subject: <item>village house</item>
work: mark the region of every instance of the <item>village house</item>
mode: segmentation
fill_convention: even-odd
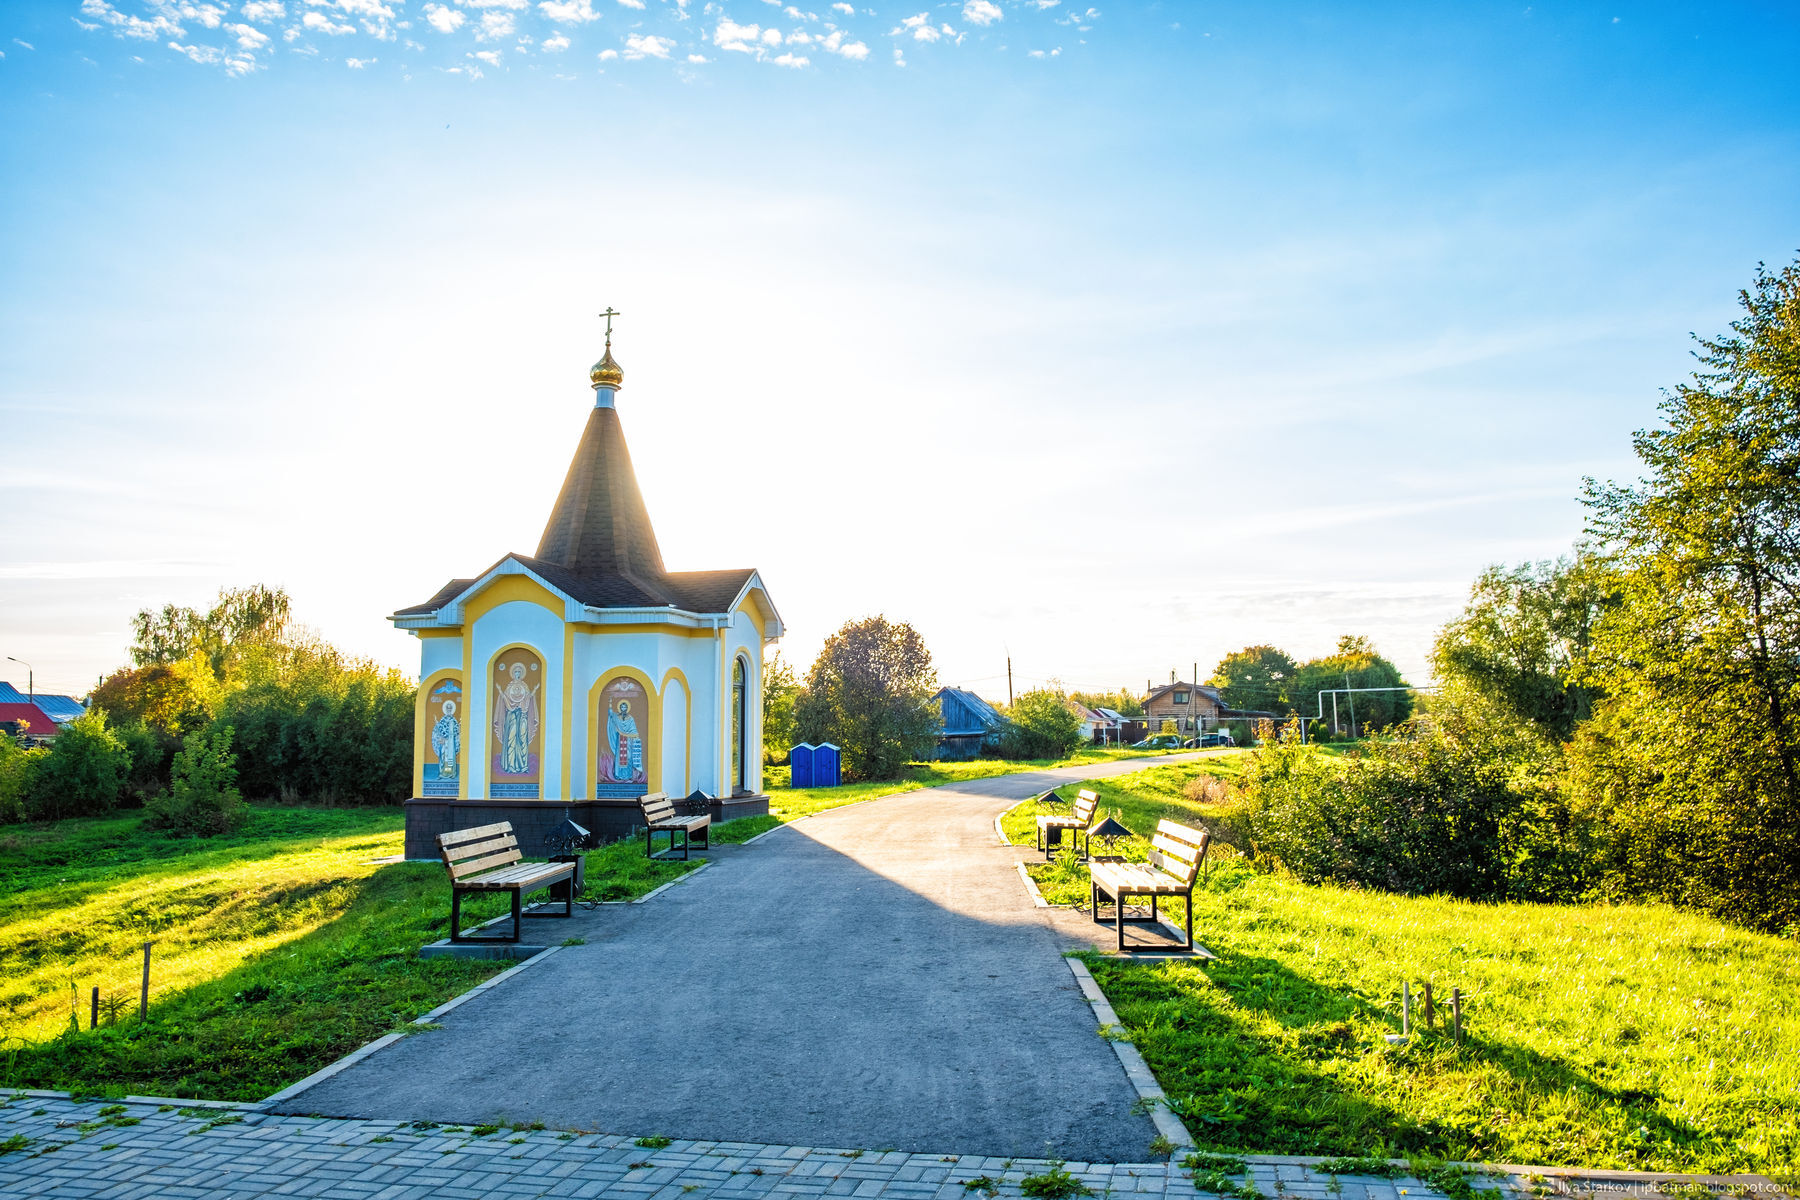
[[[1217,728],[1228,710],[1222,695],[1212,686],[1177,681],[1152,689],[1143,701],[1148,731],[1153,734],[1161,730],[1164,719],[1173,721],[1177,730],[1184,734],[1194,734]]]

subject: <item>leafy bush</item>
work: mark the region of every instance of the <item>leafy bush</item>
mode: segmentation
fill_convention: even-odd
[[[26,750],[10,737],[0,734],[0,824],[25,820],[27,816],[26,799],[33,775],[42,759],[48,755],[47,750]]]
[[[235,830],[248,819],[249,811],[237,788],[236,756],[231,750],[233,732],[229,727],[210,733],[203,731],[189,735],[172,763],[170,790],[147,801],[150,825],[183,833],[207,835]]]
[[[1329,759],[1287,737],[1273,740],[1253,753],[1246,771],[1247,799],[1235,814],[1255,855],[1276,861],[1306,883],[1332,881],[1407,894],[1443,894],[1472,899],[1573,899],[1589,890],[1589,839],[1550,781],[1557,762],[1541,743],[1497,738],[1451,713],[1437,720],[1411,722],[1396,735],[1373,741],[1348,759]]]
[[[38,761],[30,774],[25,799],[26,816],[37,821],[103,814],[116,806],[131,765],[130,753],[115,731],[109,728],[105,711],[91,711],[63,726],[44,758]]]
[[[997,757],[1014,760],[1059,758],[1073,751],[1081,742],[1081,721],[1059,692],[1047,688],[1022,693],[1006,712],[1007,722],[992,740],[992,751]]]

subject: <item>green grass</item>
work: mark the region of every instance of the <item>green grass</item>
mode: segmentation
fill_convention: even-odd
[[[1664,907],[1484,904],[1316,887],[1253,871],[1223,848],[1195,899],[1195,937],[1221,957],[1217,962],[1135,964],[1095,953],[1083,956],[1202,1149],[1249,1153],[1429,1158],[1689,1172],[1791,1172],[1800,1153],[1800,956],[1794,943]],[[1177,765],[1093,785],[1133,830],[1148,830],[1158,816],[1200,813],[1180,792],[1198,768]],[[1398,1032],[1400,980],[1434,983],[1441,1021],[1403,1046],[1389,1045],[1383,1035]],[[1085,871],[1065,871],[1038,867],[1048,898],[1086,900]],[[1464,990],[1467,1042],[1459,1050],[1444,1030],[1451,987]],[[1004,822],[1015,840],[1030,841],[1030,805]]]
[[[1150,751],[1089,747],[1061,759],[1023,760],[979,760],[909,764],[900,778],[847,783],[834,788],[795,789],[788,786],[790,775],[788,766],[764,767],[765,792],[770,798],[771,815],[788,822],[806,815],[882,796],[984,778],[1040,770],[1130,759],[1162,757],[1183,751]]]
[[[0,835],[0,961],[6,964],[0,1007],[0,1086],[70,1088],[99,1095],[145,1094],[258,1100],[473,986],[508,965],[499,961],[417,958],[418,947],[447,933],[449,894],[443,867],[430,862],[372,866],[369,860],[402,852],[403,815],[394,809],[258,808],[243,831],[215,839],[181,839],[143,829],[140,815],[9,828]],[[592,853],[587,862],[587,898],[633,898],[700,864],[648,861],[629,840]],[[88,1031],[88,989],[96,984],[122,1004],[117,1022]],[[150,1021],[136,1021],[141,945],[153,940]],[[498,894],[465,902],[465,925],[506,911],[508,898]],[[69,1031],[72,997],[82,1030]]]

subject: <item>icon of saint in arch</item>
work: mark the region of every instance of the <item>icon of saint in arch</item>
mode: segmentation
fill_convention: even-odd
[[[620,698],[608,712],[607,725],[607,736],[610,753],[603,772],[609,781],[620,783],[636,783],[645,781],[642,740],[635,717],[631,714],[631,701]]]

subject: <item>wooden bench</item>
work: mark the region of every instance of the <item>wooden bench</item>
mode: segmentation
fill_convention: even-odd
[[[696,831],[702,835],[701,849],[710,849],[710,815],[681,815],[676,812],[674,802],[663,792],[644,794],[640,803],[646,823],[646,856],[655,857],[652,838],[655,833],[664,832],[669,834],[668,854],[672,855],[675,848],[675,834],[680,831],[682,838],[683,861],[690,857],[692,837]]]
[[[1072,839],[1078,858],[1085,859],[1087,855],[1083,836],[1092,823],[1098,800],[1097,792],[1090,789],[1080,789],[1070,815],[1044,814],[1036,818],[1036,847],[1043,852],[1046,860],[1051,858],[1051,830],[1056,830],[1060,841],[1060,831],[1067,830],[1072,831]]]
[[[1210,833],[1167,820],[1159,820],[1146,863],[1107,862],[1090,864],[1090,903],[1094,923],[1105,924],[1100,912],[1101,897],[1111,897],[1119,952],[1162,951],[1170,947],[1156,944],[1126,946],[1125,924],[1160,924],[1156,909],[1160,897],[1181,895],[1187,901],[1184,952],[1193,950],[1192,891],[1210,840]],[[1127,896],[1150,896],[1149,917],[1126,917]]]
[[[439,835],[437,841],[452,882],[451,943],[504,942],[520,942],[521,916],[572,918],[575,863],[524,863],[510,822],[502,822]],[[506,891],[511,893],[512,936],[464,936],[460,926],[460,907],[464,893]],[[568,883],[562,912],[522,912],[522,897],[526,893],[549,887],[562,880]]]

